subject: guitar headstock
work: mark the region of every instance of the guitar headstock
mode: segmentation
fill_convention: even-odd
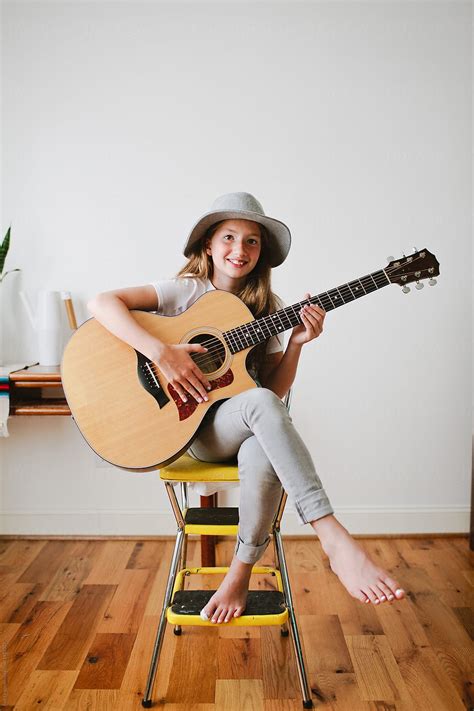
[[[437,283],[435,277],[439,275],[439,263],[434,255],[430,253],[426,248],[409,255],[396,260],[392,259],[384,271],[391,282],[398,284],[403,287],[404,294],[410,291],[407,285],[412,282],[416,282],[415,287],[420,290],[424,285],[420,280],[429,279],[429,285],[433,286]]]

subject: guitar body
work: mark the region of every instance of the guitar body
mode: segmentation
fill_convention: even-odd
[[[178,316],[168,317],[141,311],[131,311],[132,315],[140,325],[163,342],[174,344],[214,340],[207,357],[194,353],[194,360],[206,374],[212,386],[208,402],[198,404],[190,395],[184,404],[154,363],[152,368],[144,356],[109,332],[95,319],[88,320],[74,333],[65,350],[61,367],[62,382],[73,417],[86,441],[101,458],[122,469],[143,471],[157,469],[177,459],[189,446],[211,404],[257,386],[246,369],[246,359],[251,347],[232,355],[221,333],[253,320],[253,315],[238,297],[225,291],[212,291],[203,295],[188,309]]]

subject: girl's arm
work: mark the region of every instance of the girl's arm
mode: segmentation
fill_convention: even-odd
[[[133,287],[100,293],[87,304],[88,310],[106,329],[123,341],[127,343],[150,359],[155,361],[163,344],[140,326],[130,313],[133,309],[149,311],[158,310],[158,299],[155,288],[149,284],[145,286]]]
[[[291,347],[289,342],[285,352],[281,351],[267,355],[266,359],[259,372],[259,379],[263,387],[270,389],[280,398],[284,398],[294,382],[299,358],[301,351],[301,347]]]
[[[207,399],[207,390],[211,388],[207,378],[193,361],[190,354],[194,352],[205,353],[207,349],[197,344],[167,344],[158,339],[137,323],[129,311],[134,309],[151,311],[158,309],[158,298],[153,285],[145,285],[101,293],[86,304],[90,312],[106,329],[156,363],[166,378],[174,387],[183,401],[186,402],[188,392],[200,402]]]
[[[303,345],[318,337],[322,332],[325,315],[325,311],[317,306],[309,304],[302,308],[301,312],[302,324],[294,328],[285,351],[268,355],[264,364],[260,371],[260,380],[263,386],[271,390],[281,398],[285,396],[291,387],[294,381],[301,352]],[[304,298],[309,299],[310,295],[306,294]]]

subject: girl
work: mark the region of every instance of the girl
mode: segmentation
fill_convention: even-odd
[[[317,306],[305,304],[300,313],[302,323],[293,329],[285,352],[277,336],[250,352],[249,370],[259,386],[214,405],[205,416],[189,451],[192,456],[203,461],[224,461],[237,457],[240,481],[240,523],[236,550],[227,576],[200,615],[217,623],[227,622],[244,612],[252,567],[262,555],[269,541],[268,533],[280,498],[282,485],[294,503],[301,522],[310,524],[318,536],[334,572],[351,595],[362,602],[378,604],[404,597],[404,591],[388,573],[374,564],[362,548],[338,521],[316,472],[310,454],[294,427],[282,400],[293,383],[302,347],[322,334],[325,312]],[[100,294],[88,304],[90,311],[108,330],[153,361],[185,402],[190,395],[200,403],[208,400],[209,381],[193,360],[190,354],[207,352],[203,346],[187,344],[174,345],[161,342],[140,327],[128,311],[133,309],[148,310],[167,315],[177,315],[208,290],[219,289],[237,294],[257,318],[266,315],[283,306],[271,290],[270,269],[281,264],[289,252],[291,238],[289,230],[282,222],[266,216],[260,203],[249,193],[232,193],[220,197],[192,229],[183,250],[188,260],[175,279]]]

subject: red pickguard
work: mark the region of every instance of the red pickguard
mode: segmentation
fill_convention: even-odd
[[[177,407],[180,421],[185,420],[193,414],[199,404],[192,396],[188,395],[188,401],[184,403],[172,385],[168,383],[168,390]],[[214,380],[210,380],[211,387],[211,391],[225,387],[229,385],[233,382],[234,378],[231,368],[224,375]]]

